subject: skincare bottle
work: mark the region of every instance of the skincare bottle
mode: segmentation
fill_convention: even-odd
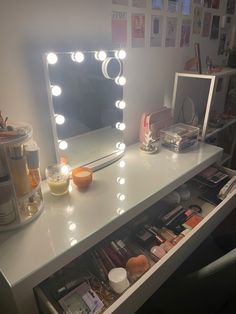
[[[4,149],[0,147],[0,182],[5,182],[9,180],[9,173],[6,160],[5,155]]]
[[[23,153],[23,147],[24,146],[20,145],[18,146],[14,146],[10,147],[10,166],[11,170],[12,180],[14,184],[15,190],[18,197],[21,197],[30,192],[30,187],[28,175],[28,171],[27,169],[25,157]]]
[[[10,177],[9,173],[6,159],[4,150],[1,146],[0,149],[0,183],[2,184],[0,188],[0,225],[4,225],[9,223],[13,221],[15,218],[15,209],[13,201],[13,192],[12,183],[9,181]]]
[[[30,142],[32,143],[26,145],[25,148],[25,152],[27,163],[28,168],[29,172],[29,179],[31,187],[32,188],[36,188],[39,184],[41,180],[39,166],[39,149],[36,143],[37,142]]]

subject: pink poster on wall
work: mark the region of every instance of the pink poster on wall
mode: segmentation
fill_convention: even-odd
[[[112,42],[117,46],[121,47],[125,47],[127,43],[127,12],[113,11],[112,14]]]
[[[190,41],[191,25],[191,19],[187,19],[183,20],[181,28],[181,32],[180,47],[189,47],[190,45]]]
[[[209,12],[205,12],[204,14],[203,23],[202,36],[204,37],[208,37],[210,33],[211,26],[211,22],[212,14]]]
[[[145,14],[132,14],[132,29],[131,33],[132,39],[132,47],[144,47],[145,43]]]

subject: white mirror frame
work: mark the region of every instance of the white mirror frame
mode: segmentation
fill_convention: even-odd
[[[64,146],[66,146],[66,142],[64,139],[63,141],[59,139],[57,134],[56,117],[58,120],[58,115],[54,111],[53,101],[53,97],[60,96],[61,90],[59,86],[55,86],[51,85],[49,75],[49,66],[55,66],[58,60],[58,56],[61,54],[66,54],[75,62],[83,62],[85,53],[93,53],[95,58],[98,62],[102,62],[102,71],[105,78],[114,80],[117,84],[122,86],[125,85],[126,81],[125,77],[119,75],[123,72],[121,68],[117,77],[110,77],[107,70],[108,65],[110,60],[117,59],[121,67],[123,63],[119,60],[123,60],[126,56],[126,51],[122,50],[111,50],[107,51],[103,50],[97,51],[85,51],[85,52],[77,50],[72,52],[53,52],[45,53],[43,57],[44,69],[46,81],[50,115],[55,148],[57,162],[60,163],[59,144],[63,142]],[[115,147],[113,152],[100,158],[88,163],[81,164],[78,166],[86,166],[90,168],[94,171],[98,170],[107,166],[119,159],[124,155],[125,149],[125,144],[122,142],[118,142]],[[121,99],[116,102],[115,106],[121,110],[124,110],[126,105],[124,99]],[[125,129],[125,124],[122,122],[118,122],[116,127],[122,131]],[[115,56],[107,57],[107,52],[111,53]],[[54,86],[54,96],[52,95]],[[60,117],[62,122],[63,118],[64,117]]]

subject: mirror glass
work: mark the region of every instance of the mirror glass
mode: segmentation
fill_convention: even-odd
[[[62,158],[66,160],[72,167],[92,164],[95,160],[99,165],[105,157],[110,156],[108,159],[117,158],[123,151],[123,131],[125,127],[123,120],[123,111],[125,104],[123,98],[123,86],[125,82],[123,75],[123,65],[122,61],[125,51],[98,51],[80,52],[49,53],[45,55],[50,108],[55,140],[58,161]]]

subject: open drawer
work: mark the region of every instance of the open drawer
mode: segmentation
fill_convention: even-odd
[[[167,279],[186,259],[217,226],[236,206],[236,192],[232,193],[216,207],[198,198],[197,192],[192,191],[191,203],[197,204],[201,206],[203,210],[202,216],[205,218],[195,227],[165,255],[157,262],[135,282],[106,309],[105,309],[104,313],[134,313]],[[40,284],[34,289],[40,313],[49,314],[63,313],[60,307],[57,303],[52,301]],[[226,172],[231,176],[236,175],[236,171],[225,169]]]

